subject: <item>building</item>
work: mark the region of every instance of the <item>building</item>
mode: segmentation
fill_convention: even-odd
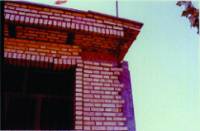
[[[83,11],[72,9],[61,8],[26,2],[5,2],[4,7],[4,50],[3,73],[3,89],[2,94],[3,98],[2,107],[3,111],[2,118],[2,129],[44,129],[48,130],[52,129],[57,130],[79,130],[92,131],[96,130],[113,131],[117,130],[124,131],[135,131],[135,125],[132,96],[131,92],[130,75],[128,69],[128,62],[122,61],[129,48],[138,35],[143,24],[139,22],[99,13],[91,11]]]

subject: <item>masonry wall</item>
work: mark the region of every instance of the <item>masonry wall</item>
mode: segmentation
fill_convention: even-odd
[[[104,59],[113,60],[119,59],[123,59],[133,41],[134,41],[139,33],[141,28],[143,24],[135,21],[122,18],[118,18],[109,15],[91,11],[84,11],[73,9],[63,8],[44,5],[34,3],[24,2],[5,2],[4,9],[4,14],[5,22],[9,22],[14,23],[20,25],[28,25],[32,27],[25,29],[21,26],[18,27],[20,32],[19,31],[17,35],[23,38],[26,38],[38,40],[62,43],[67,36],[64,34],[58,37],[52,36],[47,36],[48,29],[52,29],[56,31],[51,31],[51,33],[57,34],[59,29],[59,32],[65,33],[68,31],[76,31],[76,35],[79,37],[75,41],[81,45],[82,49],[92,54],[95,47],[95,51],[100,60],[102,59],[100,53],[98,49],[105,52],[105,56]],[[32,30],[39,31],[37,34],[32,34]],[[92,47],[86,48],[90,45],[94,45]],[[37,27],[39,29],[33,29],[33,27]],[[87,37],[91,35],[93,37]],[[93,41],[95,41],[95,44],[93,44]],[[88,44],[88,42],[92,42],[92,43]],[[92,51],[86,49],[92,49]],[[91,58],[92,60],[97,58]],[[57,41],[59,37],[59,42]],[[29,33],[25,32],[31,32]]]
[[[118,77],[122,69],[120,68],[115,67],[114,64],[110,63],[95,62],[87,61],[83,61],[82,67],[82,71],[80,75],[82,74],[82,98],[83,102],[82,106],[78,106],[79,110],[78,114],[82,114],[83,118],[80,120],[76,121],[76,129],[93,130],[127,130],[127,127],[125,125],[126,118],[124,117],[122,109],[124,101],[122,98],[120,93],[124,85],[119,82]]]
[[[93,61],[83,60],[79,54],[81,53],[81,49],[77,46],[72,46],[60,44],[56,44],[43,42],[33,41],[11,38],[5,38],[4,45],[4,54],[5,60],[12,64],[17,64],[25,66],[36,66],[44,68],[52,68],[55,70],[61,70],[70,66],[76,66],[76,76],[75,99],[75,130],[86,130],[90,131],[97,130],[119,130],[123,131],[128,129],[126,122],[126,118],[123,112],[123,108],[124,100],[121,95],[121,92],[125,85],[119,81],[119,77],[123,69],[116,66],[120,66],[116,62],[112,62]]]
[[[25,4],[14,2],[7,2],[5,5],[4,46],[4,60],[9,63],[24,66],[32,66],[42,68],[49,68],[53,70],[62,70],[70,67],[71,66],[76,67],[75,93],[74,104],[75,130],[94,131],[135,131],[135,125],[131,92],[130,77],[127,64],[118,62],[123,58],[131,44],[139,32],[142,25],[143,24],[133,21],[121,19],[93,12],[86,12],[75,10],[54,8],[50,7],[31,4]],[[9,36],[9,24],[14,24],[16,27],[16,36],[14,37]],[[73,44],[66,43],[69,31],[75,33],[75,38]]]

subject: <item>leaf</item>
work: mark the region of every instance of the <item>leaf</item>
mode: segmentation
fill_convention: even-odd
[[[185,10],[185,11],[182,12],[181,16],[183,16],[187,17],[189,14],[189,12]]]
[[[193,26],[194,27],[196,19],[196,18],[191,15],[192,16],[188,17],[188,18],[190,22],[192,27]]]
[[[193,6],[191,1],[179,1],[175,4],[178,6],[182,6],[183,5],[185,6],[185,10],[183,11],[181,15],[188,18],[190,22],[192,27],[196,27],[197,28],[197,32],[199,35],[199,9],[198,9]]]

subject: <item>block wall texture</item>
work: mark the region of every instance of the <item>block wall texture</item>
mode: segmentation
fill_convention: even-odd
[[[75,122],[75,130],[96,131],[135,131],[135,127],[133,107],[131,92],[130,76],[127,64],[121,61],[133,41],[136,37],[140,30],[141,24],[136,22],[125,20],[121,20],[108,16],[91,12],[83,12],[75,10],[67,10],[44,7],[37,5],[24,3],[10,2],[5,3],[4,48],[4,60],[11,64],[25,66],[30,66],[42,68],[49,68],[55,70],[62,70],[72,66],[76,67],[75,84],[74,112]],[[65,44],[68,37],[67,33],[72,31],[75,33],[75,39],[72,45]],[[9,31],[8,27],[10,23],[16,25],[16,35],[14,38],[9,36]],[[118,43],[119,41],[123,43]]]

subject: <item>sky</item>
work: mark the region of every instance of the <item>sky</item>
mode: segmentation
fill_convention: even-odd
[[[181,16],[181,11],[184,9],[176,6],[176,1],[164,0],[160,1],[156,0],[153,1],[149,0],[119,0],[119,16],[125,18],[138,21],[144,23],[144,25],[139,35],[130,48],[125,58],[129,63],[129,67],[131,74],[131,79],[135,111],[136,127],[137,131],[200,131],[200,68],[200,41],[195,29],[190,27],[189,21],[185,18]],[[68,0],[67,3],[59,6],[79,9],[82,10],[91,10],[109,14],[115,15],[115,0]],[[55,0],[33,0],[36,2],[53,5]],[[198,6],[197,1],[194,5]]]

